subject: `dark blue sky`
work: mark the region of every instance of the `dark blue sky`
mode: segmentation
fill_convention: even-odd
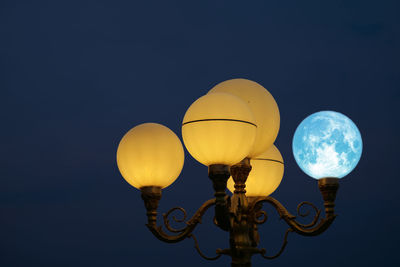
[[[281,113],[281,128],[276,143],[286,163],[282,184],[273,195],[293,212],[300,201],[307,200],[323,206],[316,181],[306,176],[296,165],[291,150],[291,141],[297,125],[309,114],[322,110],[334,110],[345,114],[357,124],[363,137],[364,151],[358,167],[342,181],[337,198],[338,219],[322,236],[307,238],[293,234],[283,255],[272,262],[266,262],[258,256],[253,256],[253,266],[292,266],[398,266],[399,223],[399,185],[398,173],[400,82],[400,25],[398,1],[101,1],[4,1],[0,3],[0,150],[0,267],[46,266],[156,266],[168,264],[175,266],[229,266],[229,257],[210,263],[197,256],[191,240],[172,245],[163,243],[154,238],[144,225],[146,221],[145,212],[139,191],[129,186],[118,173],[115,158],[117,146],[124,133],[134,126],[144,122],[157,122],[166,125],[181,137],[180,124],[188,106],[218,82],[239,77],[254,80],[268,89],[276,99]],[[206,167],[199,164],[186,152],[185,166],[179,179],[164,191],[160,213],[175,205],[183,205],[191,213],[213,194]],[[200,244],[205,253],[212,254],[216,248],[228,248],[228,236],[212,225],[212,211],[197,231]],[[261,244],[272,253],[278,249],[286,227],[270,209],[271,215],[268,222],[261,227]]]

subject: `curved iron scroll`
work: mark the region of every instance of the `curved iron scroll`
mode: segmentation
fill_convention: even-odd
[[[215,204],[215,198],[206,201],[203,204],[187,222],[185,227],[180,229],[176,229],[171,226],[169,222],[168,216],[170,216],[172,212],[178,210],[182,212],[183,216],[181,219],[177,219],[174,215],[172,218],[175,222],[182,222],[186,219],[187,215],[186,211],[182,207],[177,207],[173,208],[164,214],[163,213],[163,218],[164,224],[167,230],[173,233],[177,233],[177,235],[170,235],[164,232],[161,226],[147,224],[147,226],[152,233],[156,237],[160,240],[169,243],[175,243],[181,241],[186,238],[190,236],[190,235],[197,225],[197,224],[201,222],[201,218],[208,209]]]
[[[310,212],[306,213],[301,213],[301,208],[305,205],[311,206],[314,209],[315,213],[314,217],[311,223],[307,224],[303,224],[296,221],[296,216],[292,215],[280,202],[271,196],[265,197],[257,197],[250,203],[250,207],[253,211],[257,205],[260,205],[264,202],[271,204],[277,211],[281,218],[285,220],[285,221],[293,231],[301,235],[306,236],[315,236],[320,234],[326,230],[334,220],[336,216],[334,215],[326,218],[322,218],[318,224],[318,220],[320,216],[320,211],[311,203],[307,202],[303,202],[298,205],[297,210],[299,216],[304,217],[308,216]]]
[[[199,247],[199,245],[197,239],[194,234],[190,234],[189,233],[188,238],[192,238],[194,240],[195,246],[196,251],[198,252],[200,256],[207,260],[215,260],[221,257],[222,255],[221,251],[219,248],[217,251],[217,255],[213,257],[208,257],[204,254],[202,252]]]
[[[301,202],[297,207],[297,214],[301,217],[306,217],[310,215],[310,211],[305,212],[307,213],[302,213],[301,211],[303,206],[304,207],[306,205],[310,207],[314,210],[315,214],[313,220],[308,224],[302,224],[298,222],[297,223],[304,228],[308,228],[312,227],[317,223],[320,216],[321,210],[320,210],[313,204],[309,202],[305,201],[303,202]]]
[[[171,209],[166,213],[162,214],[163,218],[164,224],[168,231],[175,233],[179,233],[185,231],[185,227],[180,229],[176,229],[170,226],[169,220],[168,218],[171,213],[177,210],[182,212],[183,216],[182,219],[178,219],[174,216],[172,216],[172,219],[176,222],[180,223],[185,221],[187,217],[187,213],[186,213],[185,209],[184,209],[180,207],[175,207]]]
[[[288,228],[284,236],[284,240],[280,250],[279,249],[278,253],[272,256],[268,256],[264,254],[266,254],[266,250],[265,249],[261,249],[260,253],[263,258],[268,259],[274,259],[280,256],[284,250],[288,242],[287,239],[289,233],[294,231],[290,228]]]

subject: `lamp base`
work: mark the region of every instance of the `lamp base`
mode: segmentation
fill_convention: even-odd
[[[215,193],[215,197],[217,198],[217,202],[224,199],[226,194],[225,192],[228,178],[230,177],[230,169],[228,165],[218,164],[214,164],[209,166],[208,171],[209,178],[212,180]]]
[[[208,171],[209,177],[212,181],[214,190],[215,202],[215,216],[217,224],[223,231],[228,231],[230,227],[229,214],[228,204],[226,196],[227,181],[230,176],[230,167],[227,165],[219,164],[209,165]]]
[[[159,202],[160,198],[161,200],[162,191],[161,187],[153,186],[146,186],[141,188],[142,195],[141,195],[145,205],[147,212],[148,222],[148,226],[155,226],[156,224],[157,214],[157,210]]]
[[[324,202],[326,217],[330,217],[335,216],[334,214],[335,200],[337,191],[339,187],[339,178],[331,177],[325,177],[327,178],[322,178],[318,180],[318,186],[323,198]]]

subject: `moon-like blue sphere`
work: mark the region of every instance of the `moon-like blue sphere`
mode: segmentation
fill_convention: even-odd
[[[308,175],[317,179],[328,177],[342,178],[351,172],[359,162],[362,151],[362,141],[360,133],[355,124],[347,117],[340,113],[332,111],[322,111],[313,114],[304,119],[297,128],[294,135],[292,146],[295,159],[300,168]]]

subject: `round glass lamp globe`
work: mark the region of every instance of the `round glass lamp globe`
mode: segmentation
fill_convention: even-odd
[[[308,175],[316,179],[327,177],[331,177],[342,178],[351,172],[359,162],[362,151],[362,141],[360,133],[356,125],[347,117],[340,113],[332,111],[322,111],[313,114],[304,119],[297,128],[294,135],[292,146],[295,159],[300,168]]]
[[[250,159],[250,163],[252,167],[252,169],[247,179],[246,184],[246,196],[253,197],[263,196],[267,196],[274,192],[278,187],[282,180],[284,172],[284,165],[282,156],[278,149],[273,145],[267,150],[255,158]],[[228,189],[233,193],[234,189],[234,182],[231,176],[227,184]]]
[[[254,117],[248,106],[239,98],[231,94],[223,93],[214,93],[205,95],[196,100],[189,108],[184,117],[182,125],[182,133],[184,144],[191,155],[199,162],[207,166],[214,164],[232,165],[238,163],[248,155],[253,145],[256,134],[256,126]]]
[[[231,79],[218,84],[209,91],[208,93],[223,92],[232,94],[240,98],[248,105],[254,116],[256,121],[257,127],[256,139],[248,156],[251,158],[257,156],[267,150],[274,142],[278,133],[280,125],[280,115],[277,103],[271,94],[261,85],[253,81],[245,79]]]
[[[139,189],[146,186],[155,186],[163,188],[167,187],[175,181],[179,175],[183,167],[184,161],[184,152],[183,147],[178,137],[168,128],[160,124],[154,123],[144,123],[133,128],[125,134],[119,144],[117,152],[117,163],[120,173],[129,184]]]

